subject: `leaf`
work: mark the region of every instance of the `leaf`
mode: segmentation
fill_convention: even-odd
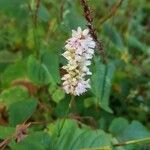
[[[49,82],[54,83],[53,79],[50,73],[48,72],[48,68],[44,65],[40,64],[34,57],[29,57],[28,64],[28,75],[29,79],[33,81],[35,83],[39,85],[45,85],[51,83]]]
[[[109,127],[109,131],[114,135],[116,136],[124,131],[125,128],[129,125],[128,120],[127,120],[124,118],[118,117],[120,118],[115,118],[112,122]]]
[[[20,61],[16,63],[8,66],[2,75],[2,77],[3,81],[2,81],[4,85],[8,85],[14,80],[20,78],[25,78],[26,74],[26,64],[24,62],[20,62]]]
[[[104,109],[108,110],[108,111],[112,112],[108,105],[109,105],[109,100],[111,88],[113,76],[114,76],[115,68],[115,67],[113,63],[111,63],[107,65],[106,68],[106,73],[104,86],[103,95],[100,102],[100,105],[102,105]]]
[[[92,75],[91,80],[91,90],[95,96],[97,100],[96,100],[97,102],[100,106],[102,108],[108,112],[112,113],[112,111],[109,107],[109,99],[111,87],[113,76],[115,71],[115,67],[113,63],[112,62],[106,65],[101,63],[99,59],[97,59],[95,63],[96,69],[95,73]]]
[[[9,124],[12,126],[16,126],[18,124],[22,123],[27,120],[27,119],[31,117],[31,115],[35,112],[37,105],[37,101],[33,99],[28,99],[25,101],[20,101],[12,104],[11,107],[10,107],[8,112],[9,116]]]
[[[12,1],[6,0],[0,0],[0,11],[5,13],[9,15],[18,19],[24,19],[27,15],[27,13],[25,9],[25,4],[29,1],[27,0],[20,0],[22,1],[18,0],[10,0]]]
[[[43,21],[48,22],[50,19],[50,14],[45,6],[41,4],[39,9],[38,16],[39,14],[39,19]]]
[[[105,23],[104,26],[103,31],[104,29],[104,32],[109,38],[115,46],[116,46],[120,49],[121,47],[121,50],[124,46],[125,47],[121,36],[119,32],[116,28],[111,26],[107,23]]]
[[[86,126],[87,125],[80,124],[80,128],[79,129],[78,123],[74,120],[64,119],[66,120],[59,120],[55,123],[54,124],[50,124],[48,128],[49,128],[49,133],[52,137],[53,140],[52,141],[51,149],[56,150],[79,150],[85,148],[94,148],[98,147],[101,148],[106,147],[104,146],[110,147],[110,143],[111,137],[103,131],[101,130],[94,130]]]
[[[128,41],[128,46],[132,48],[133,50],[133,48],[137,50],[140,50],[148,54],[148,48],[144,43],[140,42],[140,40],[135,36],[129,36]]]
[[[49,75],[50,73],[53,79],[56,83],[60,83],[60,79],[59,64],[59,60],[58,55],[53,52],[46,52],[44,53],[43,53],[41,57],[42,63],[46,66],[49,73]]]
[[[66,27],[67,25],[67,28],[72,29],[76,29],[78,26],[85,27],[86,22],[85,22],[84,18],[80,15],[77,9],[73,3],[70,3],[70,5],[68,5],[66,10],[64,11],[63,16],[63,23],[65,26]]]
[[[84,105],[87,109],[88,108],[92,105],[96,103],[95,102],[96,98],[94,97],[89,97],[85,99],[84,100]]]
[[[120,141],[126,141],[133,140],[137,140],[145,138],[150,138],[150,133],[140,122],[136,121],[132,121],[132,123],[124,129],[124,131],[118,135],[118,138],[116,138]]]
[[[49,135],[45,132],[35,132],[29,135],[22,141],[18,143],[12,145],[12,149],[15,150],[48,150],[50,146],[51,140]]]
[[[20,86],[20,88],[18,85],[17,87],[13,87],[3,91],[0,95],[0,102],[4,103],[8,109],[9,109],[12,104],[17,102],[25,100],[29,98],[29,95],[28,90]]]
[[[99,99],[103,98],[102,97],[103,92],[103,88],[105,75],[106,66],[104,64],[97,62],[96,63],[96,72],[94,73],[93,74],[91,78],[91,83],[92,81],[91,85],[91,89],[95,96]]]
[[[0,126],[0,139],[4,139],[9,137],[13,135],[12,134],[15,132],[15,128],[12,127]]]
[[[67,115],[69,110],[68,111],[68,107],[70,102],[70,96],[65,96],[64,100],[63,98],[59,103],[58,102],[56,108],[54,110],[55,115],[58,117],[62,117]]]
[[[59,89],[56,89],[52,95],[53,102],[54,100],[57,104],[58,103],[65,97],[65,93],[62,89],[58,88]]]
[[[11,52],[4,50],[5,51],[0,51],[0,63],[12,63],[16,61],[17,59],[21,59],[21,53],[15,53],[15,54]]]

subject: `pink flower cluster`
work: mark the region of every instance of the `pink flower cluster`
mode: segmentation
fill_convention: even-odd
[[[63,69],[65,69],[67,73],[62,77],[63,83],[63,88],[67,94],[77,95],[81,95],[82,93],[86,92],[89,87],[90,89],[90,79],[86,79],[86,76],[92,74],[89,69],[88,66],[91,65],[91,60],[93,56],[94,52],[95,45],[96,45],[90,34],[88,29],[82,30],[79,26],[76,32],[74,29],[72,32],[72,36],[71,38],[67,40],[65,47],[66,50],[62,55],[67,59],[68,63],[67,65],[63,66]]]

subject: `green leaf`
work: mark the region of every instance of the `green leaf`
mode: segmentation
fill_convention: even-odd
[[[49,134],[51,135],[53,140],[52,141],[51,149],[56,150],[79,150],[85,148],[92,148],[97,147],[101,148],[106,147],[104,146],[110,147],[110,143],[111,137],[103,131],[101,130],[94,130],[86,126],[87,125],[80,124],[80,128],[79,129],[78,123],[74,120],[64,119],[66,120],[59,120],[55,123],[54,124],[50,124],[49,129]]]
[[[128,143],[126,147],[125,145],[123,148],[129,150],[137,149],[138,145],[135,144],[141,143],[143,142],[143,143],[149,140],[150,140],[150,133],[140,122],[136,121],[132,121],[132,122],[130,125],[127,119],[119,117],[114,119],[109,127],[109,131],[112,133],[115,138],[113,139],[113,143],[117,144],[120,143]]]
[[[106,66],[104,64],[97,62],[96,63],[96,72],[94,73],[93,74],[91,78],[91,83],[92,81],[91,85],[91,89],[95,96],[99,99],[103,98],[102,97],[103,92],[103,88],[105,75]]]
[[[15,53],[15,54],[11,52],[4,50],[5,51],[0,51],[0,63],[12,63],[16,61],[17,59],[21,59],[21,53]]]
[[[20,88],[18,85],[17,87],[13,87],[3,91],[0,95],[0,102],[4,103],[8,109],[9,109],[11,105],[15,103],[20,101],[27,100],[29,98],[29,94],[27,89],[20,86]]]
[[[12,144],[12,149],[15,150],[48,150],[50,147],[51,140],[49,135],[45,132],[35,132],[29,135],[22,141],[13,145]]]
[[[27,4],[28,0],[20,0],[22,1],[18,0],[10,0],[12,1],[6,0],[0,0],[0,11],[5,13],[9,15],[18,19],[23,19],[27,16],[27,12],[26,12],[25,8],[28,9],[24,6],[27,6],[24,4]]]
[[[13,80],[21,78],[25,78],[26,74],[26,64],[24,62],[20,62],[20,61],[16,63],[8,66],[2,75],[2,79],[3,79],[2,83],[5,85],[9,85]]]
[[[72,29],[76,29],[78,26],[85,27],[86,22],[85,22],[84,18],[80,15],[77,9],[74,4],[75,3],[69,3],[71,4],[66,7],[69,7],[65,10],[67,11],[64,11],[63,16],[63,23],[66,27],[67,25],[67,28]]]
[[[67,96],[58,103],[57,104],[56,108],[54,110],[55,115],[58,117],[62,117],[67,115],[69,110],[68,111],[68,107],[70,102],[70,96]]]
[[[113,112],[112,111],[109,107],[109,100],[111,89],[112,82],[115,70],[115,67],[113,63],[109,63],[108,65],[107,63],[105,76],[104,83],[105,81],[103,88],[104,88],[103,92],[103,96],[101,98],[100,103],[101,107],[105,108],[103,109],[109,112]]]
[[[124,118],[118,117],[120,118],[116,118],[114,119],[109,127],[109,131],[114,135],[116,136],[123,132],[125,128],[129,125],[128,120],[127,120]]]
[[[37,101],[33,99],[26,99],[26,101],[20,101],[12,104],[11,107],[10,107],[8,112],[9,116],[9,124],[12,126],[14,126],[18,124],[22,123],[27,120],[27,119],[31,117],[31,115],[35,112],[37,105]]]
[[[141,50],[142,51],[146,53],[148,53],[148,48],[144,43],[140,42],[140,40],[135,36],[129,36],[128,41],[128,46],[132,48],[133,49]]]
[[[95,105],[95,102],[96,98],[94,97],[89,97],[85,99],[84,100],[84,106],[87,108],[93,105],[94,103]]]
[[[42,62],[47,68],[50,75],[51,73],[51,75],[53,79],[56,83],[60,83],[60,79],[59,64],[59,60],[58,55],[53,52],[44,52],[41,57]]]
[[[96,70],[94,74],[92,75],[91,80],[92,84],[91,82],[91,90],[95,96],[96,98],[97,103],[99,104],[101,108],[102,108],[108,112],[112,113],[112,111],[109,107],[109,99],[111,88],[112,81],[115,69],[115,68],[114,64],[110,62],[110,63],[106,65],[107,64],[102,64],[98,58],[95,62]]]
[[[105,22],[104,26],[103,30],[104,28],[104,32],[109,38],[116,47],[117,45],[117,47],[122,49],[124,46],[124,44],[121,36],[118,30],[114,27],[110,26],[110,24],[106,23]]]
[[[38,11],[39,19],[46,22],[48,22],[50,19],[50,14],[47,9],[44,5],[40,5],[39,12]]]
[[[120,135],[119,134],[117,138],[119,141],[123,141],[136,140],[146,138],[150,138],[150,133],[140,122],[136,121],[132,121],[132,123],[126,128],[124,130]]]
[[[48,71],[48,69],[45,65],[41,64],[33,57],[29,57],[28,64],[28,75],[29,79],[33,81],[35,83],[39,85],[43,85],[47,84],[51,82],[52,83],[54,83],[53,79],[51,75]]]
[[[12,127],[0,126],[0,139],[4,139],[9,137],[12,136],[15,131],[15,128]]]
[[[58,88],[59,89],[56,89],[52,95],[53,102],[54,100],[57,104],[58,103],[65,97],[65,93],[62,89]]]

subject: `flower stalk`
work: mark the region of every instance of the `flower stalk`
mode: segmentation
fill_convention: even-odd
[[[87,0],[80,0],[81,2],[82,8],[83,6],[84,16],[87,22],[87,26],[91,35],[94,40],[96,44],[96,46],[99,51],[99,52],[102,56],[104,63],[108,62],[107,61],[107,60],[103,47],[101,40],[100,42],[97,36],[95,26],[94,28],[93,21],[94,19],[91,12],[90,6],[88,4]]]

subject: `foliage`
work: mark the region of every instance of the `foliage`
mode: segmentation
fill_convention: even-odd
[[[105,52],[108,59],[108,63],[103,63],[103,59],[97,49],[90,69],[93,73],[91,77],[91,88],[88,92],[81,96],[75,97],[73,107],[69,107],[71,96],[64,93],[61,87],[61,76],[65,73],[61,68],[66,62],[61,56],[64,50],[64,43],[71,33],[71,29],[75,29],[79,26],[86,29],[86,23],[80,1],[68,0],[10,0],[0,0],[0,97],[0,150],[6,144],[5,149],[22,150],[50,150],[48,149],[57,150],[146,150],[150,149],[150,117],[150,64],[150,47],[148,46],[150,37],[148,33],[149,29],[149,23],[150,3],[146,0],[124,0],[119,8],[118,7],[112,18],[107,18],[108,14],[114,6],[119,0],[93,0],[88,2],[93,11],[94,23],[97,30],[98,37],[102,39]],[[18,130],[18,125],[30,123],[25,129]]]

